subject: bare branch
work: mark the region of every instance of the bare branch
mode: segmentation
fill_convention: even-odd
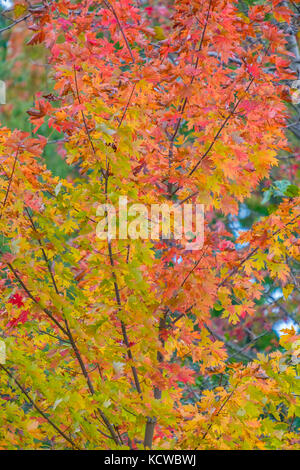
[[[24,21],[31,16],[31,13],[28,14],[23,17],[16,20],[9,25],[5,27],[0,30],[0,35],[3,32],[8,30],[12,28],[16,25],[23,21]]]

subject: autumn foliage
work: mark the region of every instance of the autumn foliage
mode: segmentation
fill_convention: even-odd
[[[256,339],[271,331],[272,312],[265,293],[271,285],[282,290],[289,312],[299,299],[299,289],[293,269],[299,258],[299,195],[293,183],[267,214],[256,217],[249,229],[236,235],[230,223],[238,217],[241,204],[272,187],[271,175],[298,173],[281,158],[295,151],[285,132],[289,116],[288,83],[295,78],[292,53],[288,49],[285,25],[290,24],[295,14],[287,3],[276,0],[248,3],[245,9],[233,0],[97,1],[45,1],[33,4],[21,1],[15,5],[14,18],[25,19],[17,25],[26,47],[41,47],[49,70],[48,85],[35,90],[34,103],[26,112],[33,132],[7,128],[2,120],[0,132],[0,267],[0,333],[6,347],[6,360],[0,367],[0,447],[4,449],[143,449],[299,449],[299,337],[294,329],[286,329],[279,342],[275,338],[266,349],[257,347]],[[205,241],[201,250],[189,250],[177,240],[99,239],[96,233],[98,204],[117,204],[119,196],[127,196],[128,203],[159,204],[205,203]],[[71,169],[65,179],[49,171],[43,154],[48,146],[59,153]],[[12,42],[17,30],[10,30]]]

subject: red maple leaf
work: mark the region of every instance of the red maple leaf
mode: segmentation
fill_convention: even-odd
[[[9,300],[10,303],[14,305],[17,305],[18,308],[22,307],[24,305],[23,300],[21,295],[17,293],[15,293]]]

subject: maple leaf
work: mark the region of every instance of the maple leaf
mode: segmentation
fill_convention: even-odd
[[[22,307],[24,305],[23,301],[23,297],[18,293],[15,293],[9,300],[10,303],[14,305],[18,306],[18,308]]]
[[[27,321],[29,312],[28,310],[23,310],[19,316],[18,317],[11,320],[7,323],[7,327],[10,328],[14,327],[20,323],[23,324]]]
[[[38,44],[43,42],[45,38],[45,34],[43,30],[41,30],[34,34],[31,38],[27,43],[27,45],[33,45]]]

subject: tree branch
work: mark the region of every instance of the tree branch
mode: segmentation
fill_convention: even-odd
[[[0,30],[0,35],[3,32],[8,30],[12,28],[16,25],[23,21],[24,21],[31,16],[31,13],[28,14],[21,18],[17,19],[9,25],[1,29]]]
[[[13,380],[17,386],[22,392],[26,397],[27,399],[39,414],[58,432],[66,441],[70,443],[73,448],[77,450],[81,450],[74,441],[63,432],[45,413],[32,399],[28,393],[25,389],[9,370],[1,364],[0,365],[1,369],[5,371],[8,376],[13,379]]]

